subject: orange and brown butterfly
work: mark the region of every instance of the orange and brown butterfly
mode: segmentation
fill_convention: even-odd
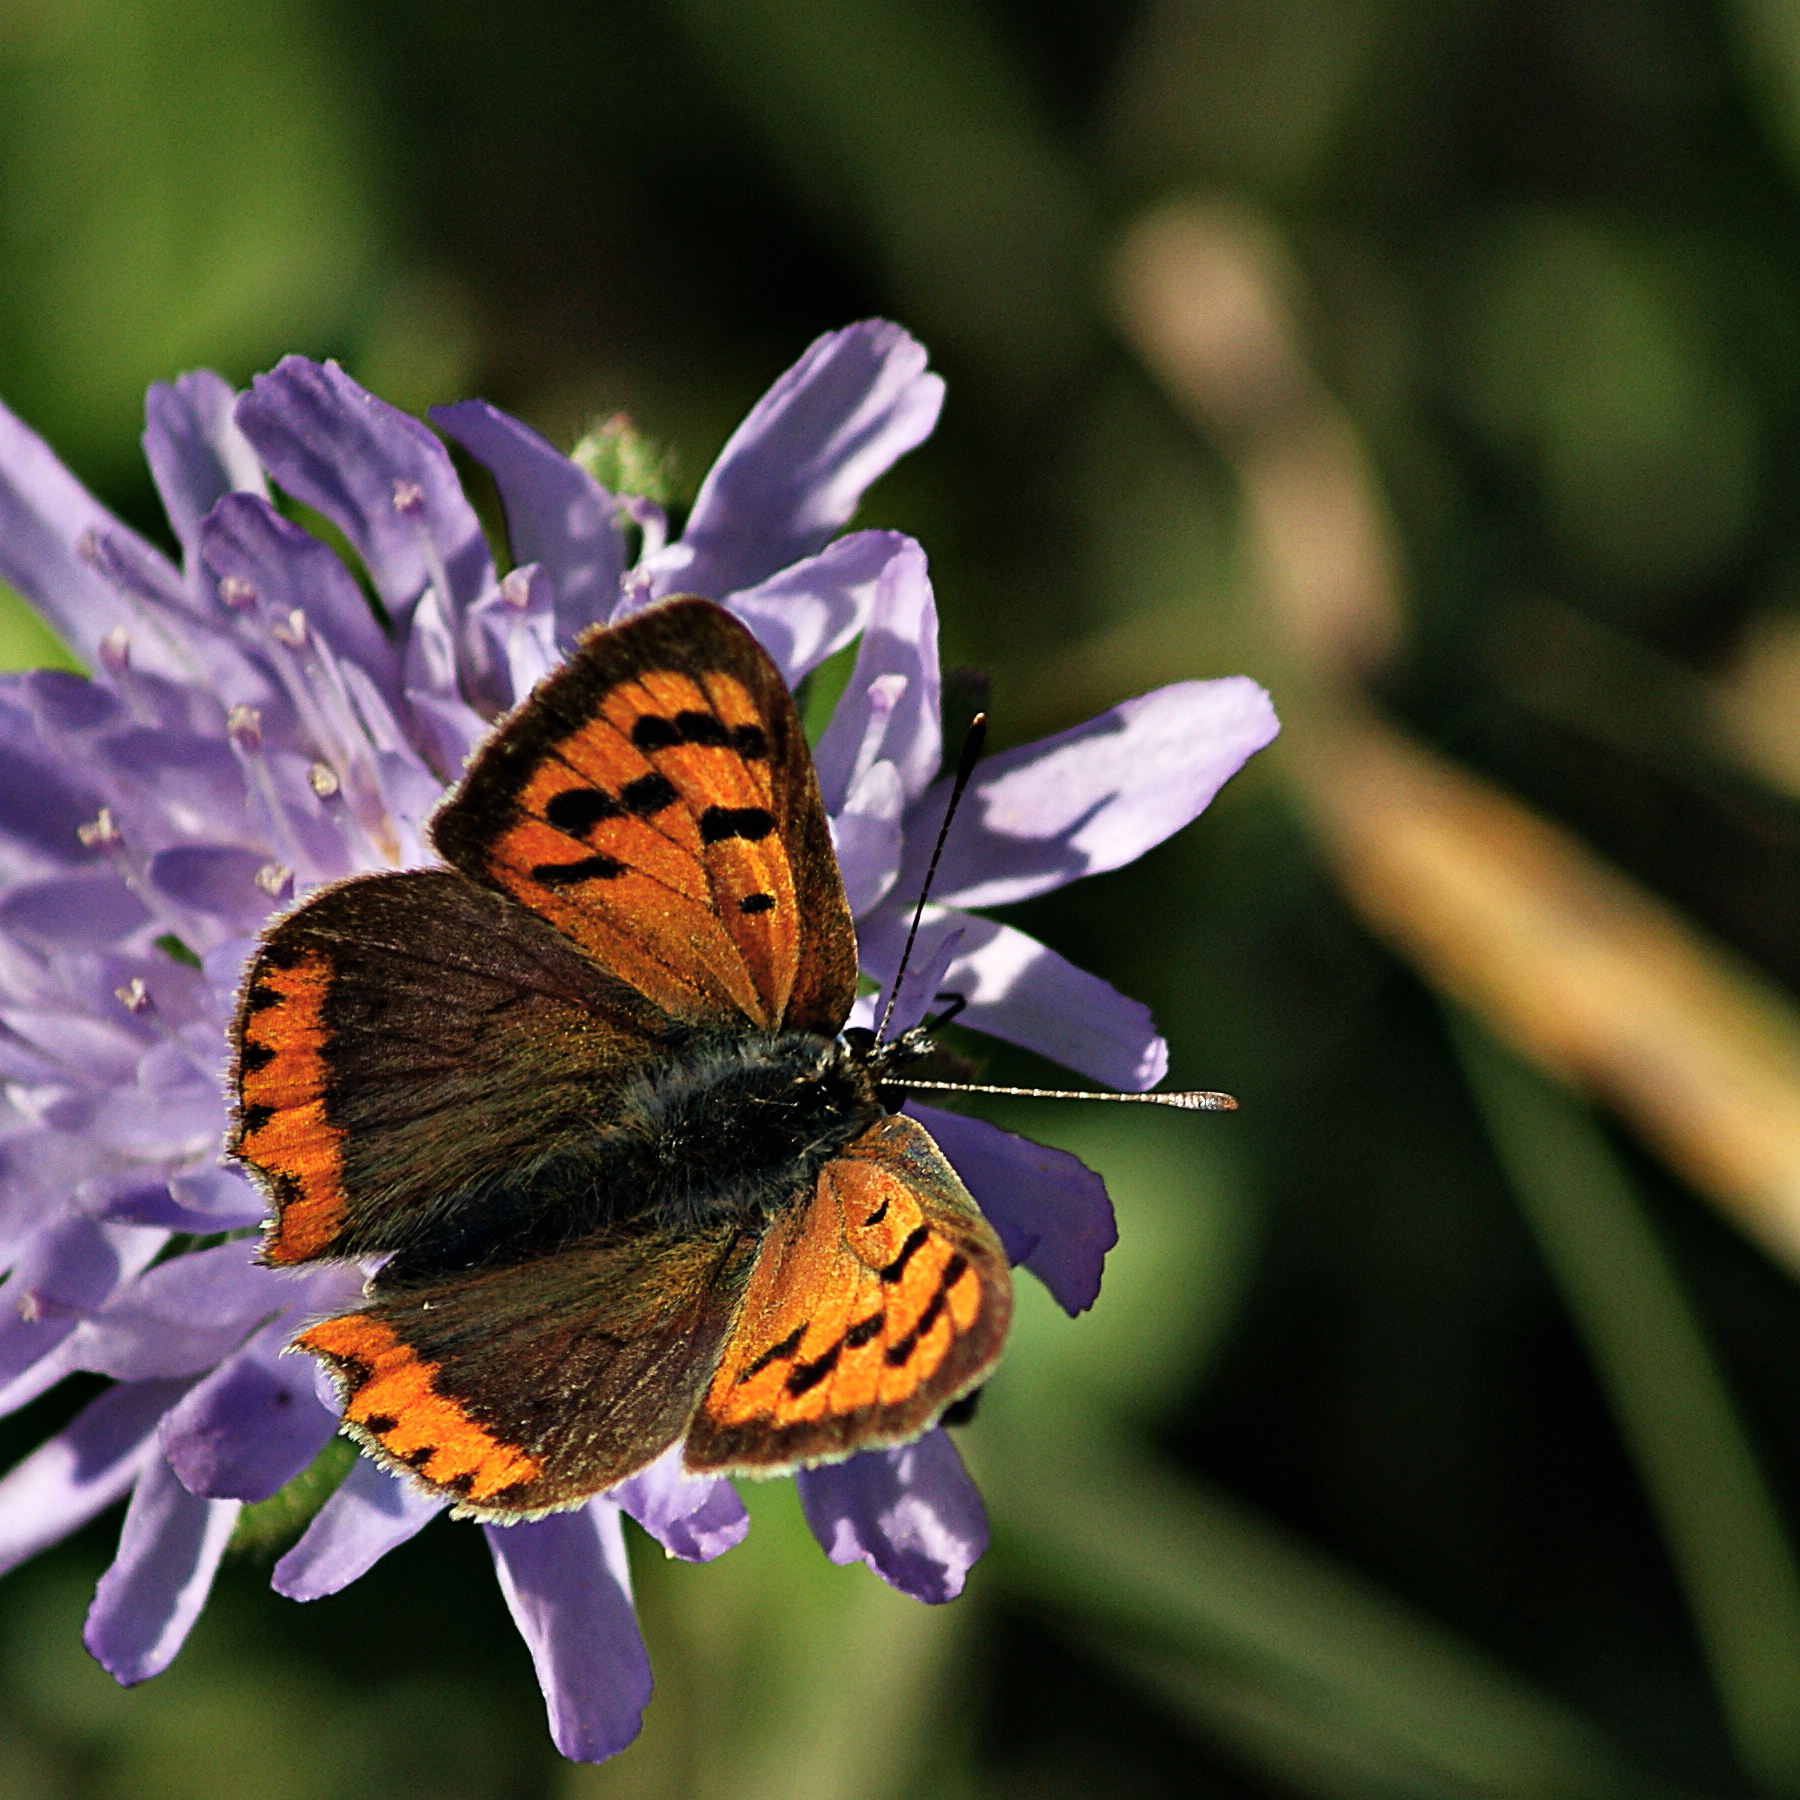
[[[591,634],[487,743],[431,826],[448,869],[365,876],[320,891],[268,930],[246,976],[235,1028],[238,1111],[232,1147],[273,1200],[262,1257],[273,1266],[379,1257],[363,1309],[315,1323],[296,1339],[336,1376],[348,1431],[379,1462],[484,1519],[508,1520],[575,1505],[645,1468],[680,1439],[689,1471],[772,1473],[912,1440],[984,1380],[1001,1351],[1011,1311],[1010,1274],[997,1236],[923,1127],[883,1105],[881,1078],[914,1051],[843,1030],[857,989],[855,936],[802,726],[781,675],[744,626],[709,601],[679,597]]]

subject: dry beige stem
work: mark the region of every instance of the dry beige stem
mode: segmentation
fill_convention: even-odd
[[[1126,237],[1117,268],[1118,309],[1129,341],[1176,401],[1233,461],[1242,483],[1245,527],[1257,573],[1257,599],[1271,653],[1284,659],[1282,756],[1349,896],[1367,922],[1436,985],[1547,1070],[1608,1104],[1675,1168],[1786,1262],[1800,1270],[1800,1014],[1734,958],[1551,822],[1373,717],[1359,683],[1399,637],[1398,579],[1386,511],[1354,431],[1307,370],[1285,297],[1292,279],[1268,228],[1227,209],[1174,206],[1149,215]]]

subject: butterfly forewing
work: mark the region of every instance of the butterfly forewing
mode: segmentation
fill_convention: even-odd
[[[446,871],[366,877],[328,889],[275,925],[259,949],[246,979],[237,1024],[239,1111],[231,1148],[259,1175],[276,1208],[264,1256],[275,1264],[406,1249],[455,1234],[454,1197],[591,1132],[623,1079],[661,1052],[672,1024],[660,1011],[530,914]]]
[[[1011,1289],[1006,1257],[993,1231],[924,1129],[901,1115],[880,1120],[822,1169],[813,1195],[776,1220],[764,1242],[719,1365],[689,1433],[684,1457],[690,1470],[764,1470],[841,1457],[863,1447],[906,1442],[928,1426],[945,1407],[980,1383],[1000,1354],[1010,1317]]]
[[[739,1019],[764,1028],[793,1023],[836,1032],[855,997],[854,937],[804,736],[782,677],[748,631],[709,601],[671,600],[587,637],[571,663],[547,679],[476,760],[462,789],[433,822],[434,841],[456,868],[528,906],[675,1017],[702,1022]]]

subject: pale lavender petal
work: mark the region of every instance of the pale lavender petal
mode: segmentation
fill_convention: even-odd
[[[368,393],[337,365],[288,356],[272,373],[258,376],[237,407],[237,421],[280,486],[339,525],[362,558],[390,615],[403,627],[424,590],[442,577],[449,589],[444,600],[458,613],[479,598],[494,578],[486,544],[444,446],[424,424]]]
[[[0,705],[0,838],[9,847],[26,852],[40,867],[22,866],[18,872],[51,873],[53,867],[92,862],[97,853],[82,846],[76,832],[97,817],[100,797],[67,758],[57,756],[42,740],[30,711],[31,690],[17,678],[0,684],[8,704]],[[70,678],[88,692],[105,693],[78,678]]]
[[[909,1101],[903,1109],[925,1126],[998,1233],[1012,1263],[1031,1269],[1071,1317],[1091,1307],[1099,1292],[1105,1256],[1118,1240],[1115,1215],[1102,1178],[1071,1154],[1015,1136],[986,1121]]]
[[[649,563],[656,595],[687,591],[718,599],[756,585],[794,561],[817,553],[852,516],[868,486],[931,432],[941,407],[944,383],[926,370],[926,351],[899,326],[873,319],[822,337],[779,379],[730,438],[702,485],[681,540]]]
[[[9,1570],[65,1537],[123,1496],[158,1453],[157,1424],[162,1414],[180,1399],[188,1383],[182,1381],[153,1381],[116,1386],[99,1395],[74,1420],[0,1479],[0,1573]]]
[[[101,641],[113,630],[135,631],[141,622],[137,608],[104,577],[90,558],[98,533],[132,535],[76,481],[45,444],[7,409],[0,405],[0,577],[20,591],[86,665],[99,667]],[[181,671],[179,661],[149,632],[138,654],[138,666],[165,673]],[[158,554],[140,540],[135,540],[148,557]]]
[[[118,874],[102,869],[92,873],[19,884],[0,903],[0,928],[35,948],[48,952],[106,950],[146,925],[151,914]]]
[[[31,1241],[0,1292],[0,1382],[6,1384],[66,1338],[88,1311],[102,1305],[114,1290],[138,1246],[131,1228],[112,1226],[72,1213]]]
[[[917,544],[903,539],[903,546],[882,569],[874,605],[849,684],[818,747],[817,768],[828,812],[837,810],[860,775],[879,757],[897,765],[909,797],[920,794],[936,774],[942,757],[937,616],[925,555]]]
[[[924,963],[951,932],[963,933],[956,952],[937,985],[941,991],[963,995],[968,1003],[960,1022],[1043,1055],[1114,1089],[1140,1091],[1153,1087],[1167,1074],[1167,1045],[1156,1031],[1148,1008],[1080,969],[1023,932],[977,916],[929,907],[913,959]],[[863,967],[878,979],[890,979],[905,940],[911,909],[891,902],[858,925]],[[912,992],[915,979],[909,969],[905,985]]]
[[[393,642],[382,629],[365,594],[337,555],[325,544],[283,517],[261,495],[235,494],[222,499],[202,523],[200,538],[204,566],[216,580],[242,584],[231,590],[237,608],[253,607],[261,620],[290,620],[295,610],[304,615],[307,629],[318,633],[338,656],[360,666],[390,703],[399,697],[399,658]]]
[[[865,531],[849,535],[828,545],[822,553],[790,565],[757,586],[729,595],[723,604],[749,627],[780,669],[790,687],[820,663],[850,642],[865,626],[875,606],[881,573],[913,542],[895,531]]]
[[[642,1473],[616,1486],[606,1495],[658,1541],[670,1555],[689,1561],[709,1561],[741,1542],[749,1528],[749,1517],[729,1480],[688,1474],[682,1466],[682,1446],[677,1443]]]
[[[198,1384],[163,1421],[160,1430],[163,1451],[183,1484],[196,1495],[256,1502],[267,1498],[307,1467],[337,1429],[338,1415],[323,1408],[315,1396],[310,1367],[304,1358],[280,1354],[293,1328],[286,1322],[261,1333]]]
[[[297,1292],[294,1276],[253,1263],[255,1245],[239,1240],[161,1263],[121,1290],[113,1301],[77,1328],[79,1366],[124,1380],[195,1373],[207,1369],[238,1347],[255,1325],[292,1304]]]
[[[554,583],[539,564],[525,564],[514,569],[470,611],[470,630],[485,635],[495,676],[494,693],[500,711],[521,702],[544,676],[562,660],[558,647]]]
[[[539,564],[551,578],[555,599],[556,641],[566,652],[588,625],[607,622],[616,604],[624,561],[624,540],[614,498],[584,470],[529,427],[486,402],[471,400],[432,408],[429,417],[489,469],[500,492],[515,562]]]
[[[392,1476],[366,1458],[360,1458],[297,1543],[275,1566],[271,1584],[277,1592],[295,1601],[309,1601],[338,1592],[362,1576],[388,1552],[413,1537],[447,1504]]]
[[[937,1428],[912,1444],[893,1449],[865,1451],[842,1463],[799,1471],[796,1480],[807,1521],[830,1560],[841,1565],[861,1560],[891,1585],[926,1603],[945,1603],[961,1593],[969,1570],[987,1548],[989,1532],[983,1501],[946,1432]]]
[[[152,384],[146,398],[146,427],[142,445],[172,530],[191,564],[198,551],[201,522],[218,501],[236,491],[266,496],[266,483],[254,451],[232,417],[237,397],[229,383],[210,370],[186,372],[172,384]]]
[[[262,852],[231,846],[189,845],[163,850],[151,859],[147,872],[152,886],[177,904],[219,919],[240,933],[256,930],[278,902],[260,879],[273,860]]]
[[[623,1750],[637,1735],[652,1688],[649,1664],[634,1614],[619,1509],[603,1499],[574,1512],[557,1514],[532,1523],[485,1529],[507,1604],[532,1656],[547,1703],[552,1739],[563,1756],[576,1761],[601,1761]]]
[[[461,697],[455,631],[445,617],[434,589],[415,609],[405,663],[404,680],[407,698],[425,733],[429,750],[441,774],[448,779],[459,778],[465,763],[490,726]]]
[[[844,805],[829,821],[851,915],[859,918],[878,905],[894,885],[903,852],[902,819],[907,798],[900,774],[892,763],[884,760],[874,763],[856,783]]]
[[[1193,819],[1249,756],[1272,740],[1280,728],[1266,692],[1246,677],[1177,683],[1125,703],[1073,729],[981,762],[949,835],[933,896],[945,905],[987,906],[1011,903],[1130,862]],[[922,879],[947,803],[949,783],[936,783],[908,819],[908,853],[902,881]]]
[[[100,1580],[83,1635],[88,1651],[123,1685],[132,1685],[161,1672],[174,1658],[203,1607],[242,1505],[234,1500],[205,1500],[188,1493],[160,1455],[141,1474],[127,1510],[116,1559]]]
[[[23,1130],[0,1141],[0,1267],[13,1267],[29,1240],[34,1246],[44,1241],[42,1234],[68,1197],[110,1160],[83,1136],[40,1128]],[[16,1290],[0,1307],[16,1302],[20,1290]]]
[[[879,995],[881,1017],[890,1036],[897,1036],[921,1023],[950,989],[946,984],[952,966],[960,952],[972,921],[955,915],[922,924],[897,995],[891,999],[886,989]],[[872,972],[876,966],[866,952],[862,959],[865,970]],[[884,914],[884,923],[893,916]]]
[[[216,1162],[172,1177],[168,1185],[172,1197],[194,1218],[205,1220],[204,1230],[236,1229],[258,1224],[270,1211],[268,1202],[246,1177],[235,1168],[219,1167]]]

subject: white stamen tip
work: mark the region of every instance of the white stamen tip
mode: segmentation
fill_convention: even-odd
[[[114,990],[115,996],[129,1013],[142,1014],[153,1009],[154,1001],[141,977],[132,977],[128,982]]]
[[[328,764],[322,761],[315,761],[311,766],[308,777],[311,788],[320,799],[329,799],[339,792],[341,784],[337,772]]]
[[[288,613],[285,618],[277,620],[271,627],[271,634],[277,641],[290,648],[300,648],[306,643],[308,632],[306,616],[301,609],[295,608]]]
[[[294,879],[292,870],[278,862],[271,861],[260,868],[254,878],[256,886],[272,898],[281,899],[291,893]]]
[[[407,515],[416,514],[423,509],[425,497],[423,489],[417,482],[403,478],[395,478],[392,489],[392,504],[396,513]]]
[[[76,832],[79,842],[86,848],[102,848],[118,844],[123,840],[108,807],[102,806],[93,821],[79,825]]]
[[[99,656],[103,667],[110,673],[121,674],[128,668],[131,644],[131,634],[121,625],[108,630],[98,645]]]
[[[523,570],[515,569],[502,578],[500,585],[500,594],[505,603],[519,610],[526,610],[530,604],[531,585],[530,578]]]
[[[233,740],[240,748],[253,751],[259,749],[263,743],[261,710],[247,704],[237,704],[230,709],[227,719],[228,731]]]
[[[225,576],[218,584],[217,592],[220,602],[232,610],[241,612],[249,609],[258,598],[258,591],[251,582],[239,576]]]

